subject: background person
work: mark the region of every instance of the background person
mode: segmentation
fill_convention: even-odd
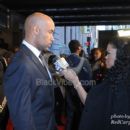
[[[91,80],[92,76],[91,67],[88,60],[84,57],[80,57],[81,51],[82,51],[82,47],[79,41],[77,40],[71,40],[69,43],[69,48],[71,52],[71,53],[67,58],[67,60],[71,69],[72,67],[77,74],[80,81],[81,81],[84,88],[87,92],[88,92],[91,86],[90,86],[88,82]],[[77,130],[79,125],[81,114],[83,110],[83,105],[81,101],[77,92],[72,85],[68,85],[67,87],[66,85],[66,92],[67,108],[67,130]]]
[[[106,70],[105,55],[105,51],[104,53],[103,49],[99,48],[95,48],[91,50],[90,58],[90,62],[92,69],[92,79],[96,81],[96,85],[97,84],[101,83],[105,76],[107,69]]]

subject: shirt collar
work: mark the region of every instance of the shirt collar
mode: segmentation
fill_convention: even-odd
[[[24,40],[23,39],[22,44],[23,44],[31,50],[35,56],[39,58],[39,56],[41,52],[42,51],[40,51],[35,47],[26,41]]]

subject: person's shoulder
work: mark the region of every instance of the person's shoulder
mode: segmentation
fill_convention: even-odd
[[[107,96],[107,95],[109,91],[109,87],[110,89],[109,83],[105,81],[104,81],[100,84],[96,85],[92,87],[91,88],[88,94],[86,102],[89,103],[87,102],[98,100],[99,99],[100,101],[100,98],[105,98],[103,97]]]
[[[91,68],[91,65],[89,61],[87,61],[89,60],[83,57],[80,59],[83,60],[83,66],[86,67],[84,66]]]
[[[70,54],[68,57],[69,60],[76,61],[80,61],[81,58],[79,56],[75,54]]]
[[[18,51],[14,56],[11,61],[11,62],[8,66],[6,72],[6,73],[10,72],[14,72],[18,70],[19,69],[23,69],[27,68],[27,64],[26,60],[27,62],[27,57],[20,51]]]
[[[67,57],[67,62],[68,62],[70,66],[77,66],[78,65],[80,61],[80,57],[76,56],[78,55],[72,54]]]
[[[10,63],[15,63],[19,64],[23,63],[21,64],[26,64],[28,60],[28,56],[21,50],[23,49],[19,50],[19,51],[15,53],[14,57],[12,58],[12,62]]]
[[[83,57],[79,58],[85,60],[83,61],[89,63],[89,60],[87,58]]]
[[[95,84],[90,90],[90,92],[97,92],[102,90],[108,88],[109,84],[108,81],[105,80],[103,81],[99,84],[97,86],[95,82]]]

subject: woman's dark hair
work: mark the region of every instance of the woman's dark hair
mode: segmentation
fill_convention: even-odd
[[[101,48],[94,48],[91,50],[90,57],[90,62],[96,61],[95,60],[95,59],[94,55],[96,51],[100,51],[101,52],[101,56],[99,60],[103,60],[102,59],[104,60],[105,56],[105,51]]]
[[[113,48],[117,49],[116,58],[114,66],[108,70],[108,75],[107,73],[106,79],[107,79],[114,84],[117,84],[123,81],[123,82],[127,80],[128,76],[128,72],[130,68],[130,64],[129,66],[130,61],[128,56],[127,54],[124,45],[125,47],[124,41],[119,39],[114,39],[108,42],[109,45],[110,43],[113,47]]]

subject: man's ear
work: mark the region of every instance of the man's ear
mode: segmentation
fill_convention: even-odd
[[[77,47],[77,50],[80,50],[80,47]]]
[[[38,26],[34,26],[33,29],[35,34],[38,35],[39,33],[39,27]]]
[[[78,49],[80,52],[82,50],[80,46],[79,45]]]

